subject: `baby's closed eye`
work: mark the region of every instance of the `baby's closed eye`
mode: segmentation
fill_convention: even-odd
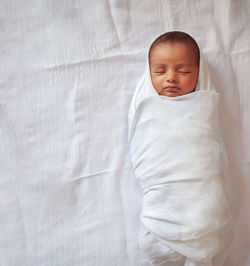
[[[154,69],[153,72],[154,73],[165,73],[165,69],[163,68],[156,68],[158,69]]]
[[[178,71],[178,73],[185,74],[192,73],[189,71]]]

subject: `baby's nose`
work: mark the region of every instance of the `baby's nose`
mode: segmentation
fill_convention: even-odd
[[[176,80],[176,73],[174,71],[170,71],[166,73],[165,78],[167,82],[175,82]]]

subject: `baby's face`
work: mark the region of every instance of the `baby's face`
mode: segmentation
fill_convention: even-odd
[[[197,56],[195,52],[194,48],[188,45],[180,43],[173,44],[165,43],[160,43],[151,51],[150,58],[150,71],[152,83],[158,94],[170,97],[180,96],[191,92],[195,89],[197,82],[198,78],[199,68],[197,60]]]

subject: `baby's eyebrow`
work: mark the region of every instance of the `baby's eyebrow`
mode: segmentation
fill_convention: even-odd
[[[159,67],[157,66],[162,67],[166,65],[162,63],[156,63],[151,65],[153,66],[151,67]]]
[[[183,63],[176,65],[179,67],[192,66],[194,65],[190,63]]]

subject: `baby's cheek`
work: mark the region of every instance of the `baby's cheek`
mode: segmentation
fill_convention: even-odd
[[[196,77],[194,76],[191,76],[183,78],[182,82],[183,80],[183,84],[184,83],[188,86],[194,87],[196,85],[197,81]]]
[[[159,78],[155,79],[152,81],[152,83],[153,85],[156,90],[160,89],[162,85],[162,80]]]
[[[159,84],[163,82],[164,79],[163,76],[159,75],[160,76],[155,76],[153,79],[153,83],[155,84]]]

